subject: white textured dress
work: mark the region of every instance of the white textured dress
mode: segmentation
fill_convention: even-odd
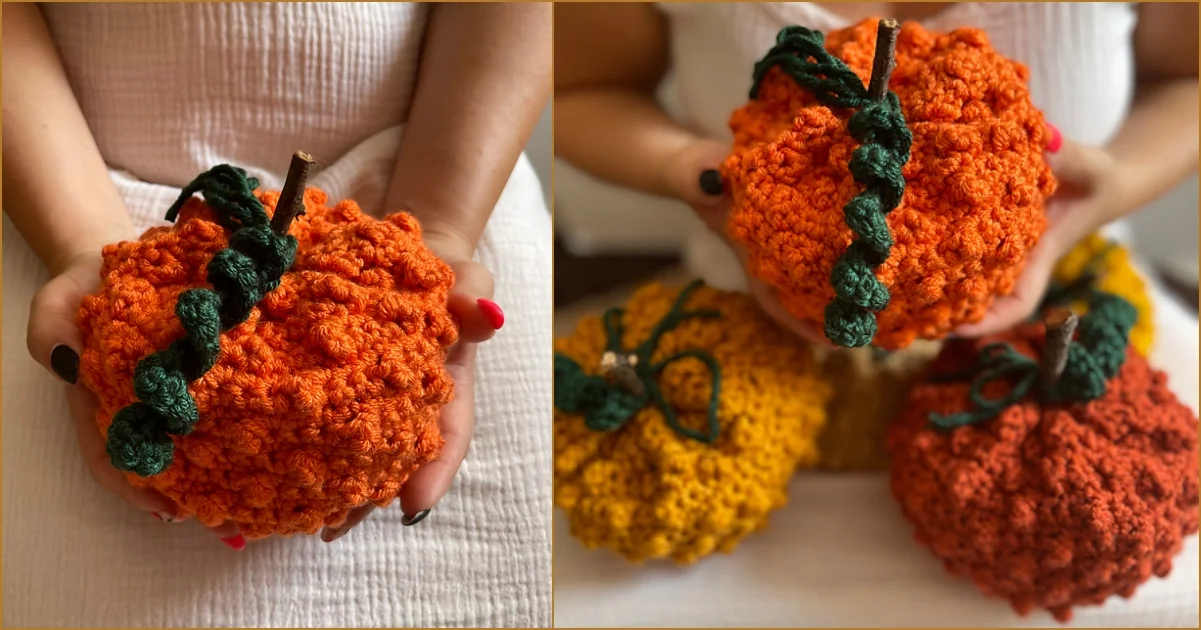
[[[477,256],[496,276],[496,301],[506,310],[507,326],[480,349],[476,390],[477,429],[470,452],[450,492],[422,525],[404,528],[397,507],[378,512],[335,544],[299,537],[258,542],[237,554],[192,523],[167,526],[123,505],[96,486],[80,461],[59,384],[27,356],[23,340],[30,298],[48,277],[10,222],[4,229],[3,478],[3,625],[23,627],[334,627],[547,626],[550,622],[550,410],[551,226],[538,178],[524,156],[516,167],[484,233]],[[417,62],[428,6],[396,3],[262,4],[255,3],[43,5],[82,109],[138,229],[165,223],[162,216],[183,185],[210,167],[224,162],[245,168],[268,188],[280,188],[292,151],[302,149],[318,157],[322,170],[309,181],[336,199],[352,198],[377,215],[387,185],[415,84]]]
[[[556,517],[555,582],[556,626],[923,627],[969,627],[1058,626],[1047,613],[1018,618],[1003,601],[985,598],[968,582],[950,578],[929,551],[918,546],[889,493],[883,474],[800,474],[793,483],[789,505],[773,516],[770,529],[747,539],[732,555],[708,558],[692,568],[634,567],[606,554],[585,552],[570,536],[561,518]],[[1125,3],[959,3],[923,23],[932,30],[945,31],[962,26],[983,27],[997,50],[1030,66],[1032,99],[1065,136],[1085,143],[1102,144],[1118,130],[1133,96],[1132,34],[1137,16]],[[672,74],[662,96],[676,119],[710,137],[729,141],[728,115],[744,103],[754,64],[770,49],[780,28],[793,23],[828,32],[852,24],[815,3],[667,3],[659,5],[671,24]],[[712,285],[738,290],[746,281],[728,247],[682,210],[628,191],[610,192],[579,172],[556,167],[557,216],[603,208],[609,214],[578,218],[580,226],[596,226],[598,239],[621,239],[617,227],[630,223],[629,241],[655,248],[673,231],[683,230],[682,248],[689,270]],[[1083,627],[1196,627],[1198,599],[1197,536],[1189,538],[1169,579],[1147,582],[1132,600],[1111,599],[1105,606],[1077,608],[1073,625]],[[1155,284],[1153,288],[1159,334],[1152,361],[1167,371],[1180,398],[1196,410],[1198,402],[1198,320]],[[630,221],[612,215],[616,198],[629,203]],[[581,248],[593,247],[584,228],[578,238]],[[1109,232],[1122,239],[1124,230],[1116,226]],[[660,224],[642,226],[657,213]]]

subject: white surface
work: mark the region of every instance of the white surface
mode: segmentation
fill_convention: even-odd
[[[3,625],[13,627],[335,627],[548,626],[551,612],[550,349],[552,231],[539,180],[524,156],[515,169],[483,236],[478,257],[496,277],[496,300],[506,311],[506,326],[479,351],[475,438],[454,486],[427,520],[415,527],[401,528],[398,508],[378,512],[333,545],[314,538],[268,539],[235,553],[193,524],[162,524],[121,504],[96,486],[80,461],[59,384],[27,355],[23,342],[30,298],[47,277],[7,218],[3,236]],[[400,139],[424,12],[420,6],[347,4],[165,4],[53,5],[49,10],[71,77],[105,156],[120,169],[113,176],[139,228],[158,222],[181,185],[219,162],[244,166],[268,188],[279,188],[291,152],[301,146],[317,157],[323,170],[310,181],[337,199],[353,197],[368,211],[378,211]]]
[[[769,529],[746,539],[732,554],[711,556],[688,568],[658,562],[636,566],[605,550],[588,551],[571,535],[564,516],[555,511],[555,627],[1058,627],[1046,612],[1019,618],[1004,601],[985,597],[968,581],[951,578],[929,551],[912,541],[912,531],[889,492],[885,474],[823,474],[801,472],[791,484],[789,505],[773,515]],[[1198,541],[1190,536],[1168,579],[1151,579],[1130,601],[1112,597],[1104,606],[1076,608],[1073,627],[1198,627]],[[1169,372],[1172,385],[1184,402],[1198,409],[1198,321],[1161,293],[1157,320],[1160,338],[1171,342],[1157,344],[1152,361]]]

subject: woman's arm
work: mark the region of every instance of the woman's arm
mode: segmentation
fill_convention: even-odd
[[[6,162],[3,171],[4,209],[31,247],[55,276],[69,267],[83,256],[98,256],[103,245],[132,237],[133,227],[69,84],[60,58],[37,4],[4,4],[3,9],[3,153]]]
[[[639,3],[557,4],[555,12],[555,154],[601,179],[653,194],[675,197],[692,202],[702,201],[696,178],[700,171],[716,165],[724,154],[722,150],[712,151],[702,159],[692,150],[702,138],[671,120],[655,100],[655,92],[669,64],[669,34],[666,20],[652,5]]]
[[[419,218],[425,232],[454,242],[470,256],[551,91],[551,7],[550,3],[438,4],[431,6],[413,105],[385,202],[387,210],[406,209]]]
[[[1133,109],[1118,134],[1107,147],[1117,164],[1117,171],[1121,179],[1119,208],[1132,213],[1168,191],[1198,168],[1198,7],[1196,3],[1141,3],[1139,7],[1139,22],[1134,36],[1138,90]]]
[[[405,525],[418,524],[448,490],[466,453],[474,428],[474,370],[477,344],[489,339],[505,323],[501,308],[492,301],[493,280],[489,270],[471,260],[482,232],[551,91],[552,8],[549,3],[509,4],[439,4],[431,6],[413,104],[385,201],[387,210],[407,210],[420,220],[426,245],[453,268],[455,279],[447,307],[459,325],[459,343],[449,352],[446,367],[456,385],[453,400],[442,409],[439,421],[445,444],[438,458],[414,474],[400,491]],[[353,512],[342,527],[322,533],[325,540],[334,540],[366,517],[372,509],[368,506]]]

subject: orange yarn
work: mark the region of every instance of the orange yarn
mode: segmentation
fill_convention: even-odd
[[[1043,155],[1049,137],[1042,114],[1032,106],[1026,84],[1028,69],[993,52],[982,30],[961,28],[945,35],[931,33],[915,23],[905,23],[899,33],[890,87],[899,97],[913,140],[910,159],[904,168],[906,187],[901,204],[886,217],[895,244],[889,257],[875,273],[892,294],[888,307],[879,313],[875,345],[890,350],[905,347],[918,338],[940,339],[961,323],[979,321],[994,298],[1010,292],[1027,256],[1045,229],[1043,201],[1056,187]],[[721,169],[734,197],[727,231],[749,251],[749,272],[776,288],[779,299],[793,316],[822,328],[825,307],[836,297],[830,283],[832,267],[853,240],[842,207],[861,190],[847,167],[857,144],[845,129],[851,112],[824,107],[777,67],[768,73],[755,98],[732,114],[729,124],[734,136],[734,150]],[[841,59],[866,82],[870,78],[878,21],[869,20],[828,34],[825,48]]]
[[[1072,606],[1101,603],[1114,594],[1129,598],[1151,575],[1166,577],[1185,537],[1198,531],[1198,417],[1168,389],[1166,375],[1152,368],[1136,349],[1129,347],[1125,363],[1102,397],[1085,404],[1043,406],[1031,399],[1013,405],[991,421],[943,432],[931,428],[929,414],[961,411],[967,402],[970,383],[934,379],[914,389],[907,408],[890,428],[889,447],[892,457],[892,490],[915,529],[917,542],[930,548],[952,574],[972,579],[985,593],[1007,598],[1021,615],[1037,607],[1049,609],[1060,622],[1070,620]],[[1033,324],[1014,333],[973,342],[950,342],[934,366],[935,375],[949,375],[974,365],[984,344],[1007,340],[1026,356],[1035,357],[1044,328]],[[991,399],[1003,395],[1010,386],[994,381],[983,392]]]
[[[445,354],[459,333],[447,309],[453,271],[424,247],[417,221],[403,212],[379,221],[364,215],[352,200],[327,208],[325,193],[311,188],[305,191],[306,214],[289,231],[300,242],[295,264],[243,323],[223,334],[217,365],[189,387],[201,414],[191,434],[173,438],[177,452],[170,468],[148,479],[127,473],[130,483],[162,492],[206,526],[232,520],[248,539],[276,534],[313,533],[344,521],[350,509],[370,502],[387,505],[412,473],[436,457],[444,443],[437,424],[439,408],[451,399],[453,383],[444,366]],[[78,319],[85,345],[80,364],[81,382],[98,395],[97,425],[105,435],[117,410],[137,400],[132,388],[134,368],[142,358],[162,349],[183,333],[173,308],[180,292],[205,284],[207,262],[227,245],[229,233],[218,224],[205,204],[195,197],[185,205],[175,226],[150,228],[139,240],[105,247],[100,291],[84,300]],[[271,214],[280,194],[261,191],[256,194]]]

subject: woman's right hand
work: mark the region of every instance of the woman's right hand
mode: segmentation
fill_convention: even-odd
[[[689,204],[699,218],[733,250],[740,262],[747,280],[748,291],[757,301],[764,312],[787,330],[814,344],[832,346],[821,328],[797,319],[787,312],[777,297],[775,289],[753,276],[747,268],[747,256],[745,248],[731,239],[726,229],[730,205],[729,191],[722,181],[719,172],[720,166],[730,151],[728,146],[710,139],[700,139],[683,148],[665,169],[664,179],[667,187],[678,198]]]
[[[157,519],[169,522],[175,520],[179,510],[170,499],[153,490],[134,487],[127,482],[123,474],[111,465],[104,440],[95,423],[98,402],[95,395],[78,381],[79,358],[83,343],[82,335],[76,323],[76,318],[82,299],[98,290],[102,257],[98,250],[74,258],[36,294],[32,302],[27,333],[27,346],[33,358],[66,383],[66,398],[82,456],[93,478],[103,487],[135,507],[150,513]]]

